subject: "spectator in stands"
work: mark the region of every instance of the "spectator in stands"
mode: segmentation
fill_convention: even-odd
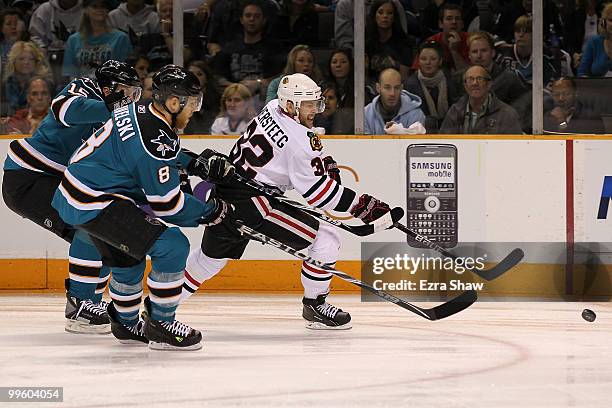
[[[124,32],[128,34],[133,46],[137,45],[141,36],[148,34],[158,33],[160,30],[160,23],[159,18],[153,6],[145,4],[145,0],[127,0],[120,4],[119,7],[111,11],[108,16],[110,27]]]
[[[199,79],[203,94],[204,95],[201,110],[193,114],[184,132],[186,134],[209,134],[212,125],[219,112],[220,100],[220,96],[217,90],[216,81],[212,73],[204,61],[197,60],[189,63],[187,69],[191,72]]]
[[[85,8],[81,21],[79,32],[73,34],[67,39],[63,65],[63,76],[71,78],[80,76],[93,77],[95,69],[104,62],[111,59],[124,62],[133,50],[128,36],[124,32],[110,28],[108,21],[108,14],[113,5],[112,0],[85,0],[84,4]]]
[[[475,64],[464,73],[464,86],[467,94],[460,98],[458,102],[451,106],[440,128],[440,134],[522,134],[518,113],[511,107],[500,100],[491,92],[491,78],[486,69]]]
[[[453,82],[448,79],[443,69],[443,51],[437,42],[426,42],[420,46],[418,57],[419,59],[419,70],[407,79],[403,88],[410,93],[419,96],[422,101],[421,108],[426,118],[424,125],[428,133],[436,133],[446,114],[450,106],[455,102],[458,97],[458,93]]]
[[[172,63],[173,59],[173,25],[172,20],[173,16],[172,7],[173,0],[158,0],[156,4],[156,8],[159,19],[159,32],[147,34],[143,34],[140,38],[138,49],[138,53],[146,55],[149,60],[151,70],[156,71],[168,64]],[[184,49],[184,59],[189,60],[191,55],[186,46]]]
[[[3,72],[5,68],[8,54],[14,43],[19,40],[26,41],[29,33],[25,30],[25,25],[22,19],[20,11],[15,8],[8,8],[0,11],[0,72]]]
[[[272,32],[275,38],[283,42],[285,46],[290,47],[299,44],[305,44],[311,46],[318,46],[318,15],[315,9],[314,0],[284,0],[281,4],[281,9],[276,19]]]
[[[219,76],[219,84],[224,87],[231,83],[240,83],[246,86],[252,95],[260,95],[261,102],[265,101],[265,92],[269,83],[281,70],[278,66],[278,55],[282,50],[279,43],[268,38],[264,33],[264,29],[266,21],[259,0],[247,0],[244,4],[241,20],[244,33],[242,38],[230,42],[215,56],[212,62],[214,73]]]
[[[515,44],[511,46],[504,46],[497,49],[497,62],[505,69],[512,69],[519,73],[522,79],[531,85],[532,79],[532,49],[533,45],[532,36],[532,16],[523,15],[516,20],[514,27]],[[557,76],[557,72],[552,62],[552,58],[546,49],[544,51],[544,85],[548,84],[551,79]]]
[[[385,134],[387,128],[395,124],[399,124],[406,128],[410,127],[415,122],[425,123],[425,116],[420,108],[421,104],[421,99],[417,96],[409,93],[403,89],[401,75],[399,71],[392,68],[388,68],[381,72],[376,87],[379,94],[372,102],[365,107],[365,132],[369,134]]]
[[[152,79],[155,74],[155,72],[150,72],[145,78],[143,82],[143,88],[141,98],[141,100],[148,100],[152,99]]]
[[[244,0],[213,0],[208,30],[205,34],[209,37],[207,46],[209,55],[214,56],[228,43],[242,37],[243,33],[241,23]],[[274,25],[275,20],[279,10],[279,3],[274,0],[260,0],[259,4],[264,16],[266,24],[266,33],[269,34]],[[209,3],[211,0],[206,0],[205,3]]]
[[[480,31],[469,34],[467,41],[468,49],[468,56],[470,65],[478,65],[483,67],[486,69],[493,81],[505,70],[495,61],[496,52],[493,38],[489,33]],[[456,88],[463,88],[463,75],[468,67],[457,71],[453,75],[453,82],[457,85]]]
[[[403,78],[407,77],[409,73],[409,68],[412,63],[412,49],[415,40],[402,29],[398,16],[403,10],[396,7],[392,0],[375,0],[371,6],[367,15],[366,22],[366,51],[372,65],[377,65],[379,60],[389,57],[399,63],[401,73]]]
[[[29,81],[33,76],[49,77],[49,69],[42,51],[32,42],[16,41],[8,55],[8,60],[5,72],[3,73],[2,94],[2,116],[14,114],[18,110],[24,108],[27,104],[27,89]]]
[[[248,88],[241,84],[231,84],[225,88],[221,99],[220,108],[220,113],[214,122],[211,128],[211,134],[216,135],[239,135],[245,131],[249,123],[256,114],[252,101],[252,96]]]
[[[591,115],[587,113],[578,99],[576,85],[573,79],[569,78],[561,78],[553,82],[552,87],[552,95],[554,103],[554,107],[544,114],[544,131],[552,133],[578,133],[597,134],[604,133],[604,127],[600,116]]]
[[[426,41],[435,41],[443,48],[444,64],[452,73],[468,66],[468,57],[467,34],[463,29],[463,13],[461,7],[453,3],[444,3],[439,10],[439,27],[443,31],[428,38]],[[414,60],[413,69],[418,69],[418,60]]]
[[[331,54],[327,65],[328,69],[328,79],[335,83],[338,100],[338,104],[340,108],[354,108],[354,77],[352,53],[350,49],[336,49]]]
[[[334,34],[335,46],[339,48],[344,48],[353,49],[354,17],[354,0],[338,0],[336,6],[334,17]],[[398,18],[403,32],[407,33],[408,29],[407,20],[404,8],[401,4],[400,0],[392,0],[396,10],[401,10],[396,17]],[[368,15],[371,5],[372,0],[367,0],[365,6],[365,14]]]
[[[598,27],[600,27],[600,23],[601,9],[599,0],[583,0],[576,2],[576,6],[570,13],[567,18],[565,26],[565,33],[564,38],[567,50],[572,57],[573,63],[573,68],[578,68],[582,52],[584,48],[590,39],[598,35]]]
[[[325,129],[325,134],[339,135],[340,134],[354,134],[354,112],[353,108],[339,108],[338,104],[337,91],[335,82],[326,81],[321,84],[322,95],[325,99],[325,110],[320,114],[315,116],[314,126]]]
[[[4,128],[0,133],[21,134],[32,134],[37,128],[42,120],[46,115],[50,106],[51,100],[51,91],[53,88],[46,77],[36,76],[30,79],[27,90],[27,107],[16,111],[14,115],[10,117],[4,126]]]
[[[141,82],[143,85],[145,79],[149,73],[150,63],[148,59],[145,55],[139,54],[141,55],[135,55],[133,54],[127,58],[126,63],[131,66],[133,66],[136,71]]]
[[[24,22],[24,31],[28,33],[28,40],[29,38],[29,33],[27,30],[30,20],[35,9],[39,6],[42,1],[40,0],[12,0],[9,7],[18,9],[20,11],[21,17]]]
[[[607,3],[602,12],[601,23],[601,35],[597,35],[591,38],[585,46],[578,71],[578,76],[588,76],[593,77],[612,76],[612,3]]]
[[[83,12],[83,6],[81,1],[77,0],[49,0],[38,7],[34,12],[30,21],[29,30],[33,41],[42,48],[47,50],[50,57],[52,52],[62,52],[64,45],[70,34],[78,30]],[[61,54],[58,61],[61,65]]]
[[[287,62],[280,76],[277,77],[270,82],[267,89],[266,103],[273,99],[277,99],[277,93],[279,84],[282,77],[286,75],[290,75],[296,73],[301,73],[307,75],[317,83],[320,83],[322,79],[322,74],[308,45],[297,45],[292,48],[287,57]]]

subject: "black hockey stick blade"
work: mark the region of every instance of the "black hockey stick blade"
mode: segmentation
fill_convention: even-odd
[[[316,260],[305,254],[267,236],[258,232],[243,224],[240,220],[236,220],[237,229],[242,233],[252,239],[275,247],[302,260],[317,266],[340,278],[364,289],[383,299],[395,304],[426,319],[433,321],[445,318],[455,314],[467,308],[477,300],[477,293],[473,290],[469,290],[445,303],[430,309],[424,309],[403,300],[395,296],[375,288],[343,272],[337,270],[324,263]]]
[[[488,281],[494,280],[515,266],[523,259],[524,255],[523,249],[515,248],[505,258],[490,269],[484,269],[480,270],[476,269],[467,269],[472,273]],[[411,237],[448,258],[457,259],[458,257],[438,244],[430,240],[426,237],[417,233],[406,226],[398,222],[395,222],[394,226]]]
[[[525,254],[521,248],[515,248],[501,261],[491,268],[490,269],[476,270],[471,271],[480,277],[488,281],[494,280],[519,263],[523,258]]]

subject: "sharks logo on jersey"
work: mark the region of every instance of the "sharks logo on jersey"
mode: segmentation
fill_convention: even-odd
[[[175,155],[178,142],[176,139],[172,139],[164,130],[160,129],[159,132],[160,132],[157,138],[152,140],[152,143],[159,145],[156,150],[158,152],[165,158],[168,151]]]

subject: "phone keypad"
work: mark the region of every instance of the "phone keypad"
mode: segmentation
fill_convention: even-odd
[[[457,222],[456,213],[447,213],[440,212],[436,213],[410,213],[408,216],[408,224],[409,228],[426,237],[433,242],[452,242],[456,241]]]

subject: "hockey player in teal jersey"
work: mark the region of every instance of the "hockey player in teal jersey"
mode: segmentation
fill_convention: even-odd
[[[195,227],[201,224],[217,224],[226,217],[230,207],[224,202],[214,198],[205,203],[181,191],[178,169],[180,156],[180,141],[174,129],[184,129],[193,113],[201,108],[202,92],[197,77],[178,66],[170,65],[161,69],[153,78],[153,103],[139,102],[114,110],[110,120],[90,137],[73,156],[52,203],[64,221],[89,235],[113,269],[110,285],[111,302],[108,309],[113,334],[123,342],[149,342],[149,348],[191,350],[201,348],[201,333],[174,319],[184,279],[184,269],[189,250],[188,240],[177,227],[169,227],[144,213],[136,205],[148,204],[156,216],[167,222],[180,226]],[[145,301],[144,322],[139,320],[146,255],[150,256],[153,267],[146,280],[150,295]],[[232,169],[229,163],[221,171],[226,174]]]
[[[61,219],[50,203],[72,154],[92,133],[110,118],[110,112],[115,108],[126,105],[138,99],[141,91],[138,76],[135,70],[126,64],[110,60],[101,65],[96,71],[96,80],[78,78],[70,82],[53,100],[48,114],[31,137],[12,141],[5,161],[2,188],[4,201],[11,210],[45,228],[71,243],[69,254],[69,277],[67,281],[66,330],[79,333],[110,333],[110,325],[106,310],[106,304],[101,299],[109,277],[109,268],[102,266],[101,256],[91,242],[73,238],[75,230]]]

